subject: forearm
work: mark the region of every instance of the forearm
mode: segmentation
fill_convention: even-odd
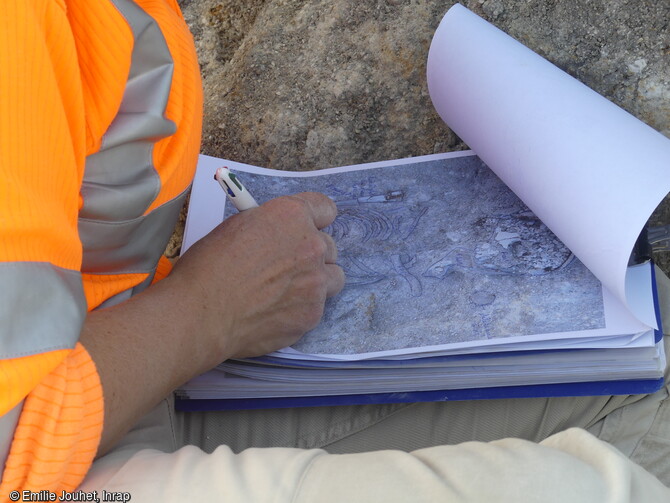
[[[225,358],[223,352],[220,356],[210,347],[197,343],[200,329],[198,308],[192,296],[185,293],[183,285],[175,286],[169,277],[144,292],[117,306],[88,313],[80,340],[95,362],[102,383],[104,399],[104,427],[98,454],[103,454],[146,413],[182,383],[209,368]]]
[[[80,340],[95,362],[101,379],[105,404],[105,422],[99,454],[103,453],[146,412],[179,385],[228,358],[258,356],[290,345],[317,324],[322,314],[326,297],[337,293],[344,285],[343,271],[335,265],[337,250],[331,238],[319,230],[332,222],[336,214],[335,204],[323,195],[307,193],[293,197],[279,198],[229,219],[192,247],[179,261],[169,276],[140,294],[115,307],[88,314]]]

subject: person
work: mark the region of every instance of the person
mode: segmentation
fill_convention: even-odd
[[[268,446],[237,453],[224,444],[209,455],[195,446],[179,447],[175,431],[182,427],[188,436],[206,435],[192,426],[199,417],[175,419],[166,398],[175,387],[227,358],[259,355],[290,344],[319,322],[325,300],[344,287],[334,242],[321,230],[335,218],[336,209],[327,197],[312,192],[279,198],[226,221],[188,251],[171,270],[162,253],[187,193],[199,149],[202,107],[201,85],[193,42],[175,0],[8,0],[0,17],[0,172],[0,222],[1,342],[0,457],[3,467],[0,494],[5,501],[33,501],[58,495],[62,500],[186,501],[209,498],[237,501],[401,501],[667,501],[670,491],[652,475],[600,439],[612,425],[605,421],[620,410],[643,418],[640,432],[619,445],[633,453],[640,441],[650,442],[665,435],[667,390],[645,397],[595,397],[582,400],[492,401],[485,404],[392,406],[294,411],[230,416],[229,444]],[[499,440],[432,447],[404,453],[417,444],[448,444],[450,429],[476,441],[479,426]],[[508,437],[515,418],[535,432],[537,443]],[[320,448],[340,441],[342,452],[356,451],[346,440],[374,449],[364,453],[330,454]],[[433,429],[427,440],[412,440],[406,424],[416,425],[416,438]],[[323,415],[330,428],[320,436],[322,421],[313,415]]]

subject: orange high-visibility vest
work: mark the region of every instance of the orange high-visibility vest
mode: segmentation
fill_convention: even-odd
[[[175,0],[4,0],[0,17],[0,467],[4,466],[0,488],[0,500],[4,501],[12,489],[72,490],[79,485],[94,458],[102,431],[103,401],[101,385],[93,361],[77,340],[88,310],[121,302],[144,288],[166,271],[160,258],[174,226],[192,178],[200,142],[202,98],[199,71],[192,39]]]

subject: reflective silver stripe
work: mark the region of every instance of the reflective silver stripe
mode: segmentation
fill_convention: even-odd
[[[85,250],[82,271],[101,274],[143,273],[150,272],[155,268],[158,260],[166,246],[186,197],[187,191],[146,215],[132,220],[118,222],[92,221],[80,218],[79,223],[80,238]]]
[[[174,65],[164,38],[157,23],[141,9],[130,0],[111,0],[127,21],[135,37],[129,76],[122,102],[116,117],[105,134],[100,151],[88,157],[81,191],[84,201],[80,216],[88,219],[111,220],[130,220],[143,214],[156,197],[160,189],[160,179],[153,165],[152,155],[154,143],[175,133],[176,125],[164,116],[170,90]]]
[[[18,422],[23,405],[23,401],[4,415],[0,417],[0,482],[1,480],[1,475],[4,470],[4,466],[9,453],[15,429]]]
[[[79,337],[81,327],[85,318],[87,305],[79,272],[60,268],[44,262],[0,262],[0,324],[3,333],[0,342],[0,358],[4,359],[31,355],[59,349],[73,348]]]
[[[97,274],[148,273],[152,276],[159,258],[167,244],[185,197],[184,193],[148,214],[144,214],[160,192],[161,185],[160,178],[153,165],[153,150],[155,142],[176,132],[175,124],[164,116],[171,87],[174,64],[165,40],[157,23],[131,0],[111,0],[131,28],[134,38],[130,72],[119,112],[105,134],[100,151],[88,157],[81,190],[84,203],[79,215],[79,234],[84,249],[82,272]],[[144,283],[109,300],[104,305],[118,303],[144,287]]]

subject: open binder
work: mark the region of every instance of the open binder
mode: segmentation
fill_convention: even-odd
[[[222,164],[238,172],[258,201],[301,190],[320,190],[334,199],[341,214],[328,230],[336,239],[348,281],[342,294],[327,305],[324,322],[295,346],[260,358],[229,362],[187,384],[177,393],[179,408],[195,410],[545,396],[651,393],[662,386],[665,363],[654,267],[637,240],[649,216],[670,189],[670,141],[460,5],[453,6],[437,28],[428,58],[428,85],[434,106],[445,122],[474,150],[304,173],[280,172],[202,156],[194,184],[183,246],[184,250],[232,213],[211,175]]]

